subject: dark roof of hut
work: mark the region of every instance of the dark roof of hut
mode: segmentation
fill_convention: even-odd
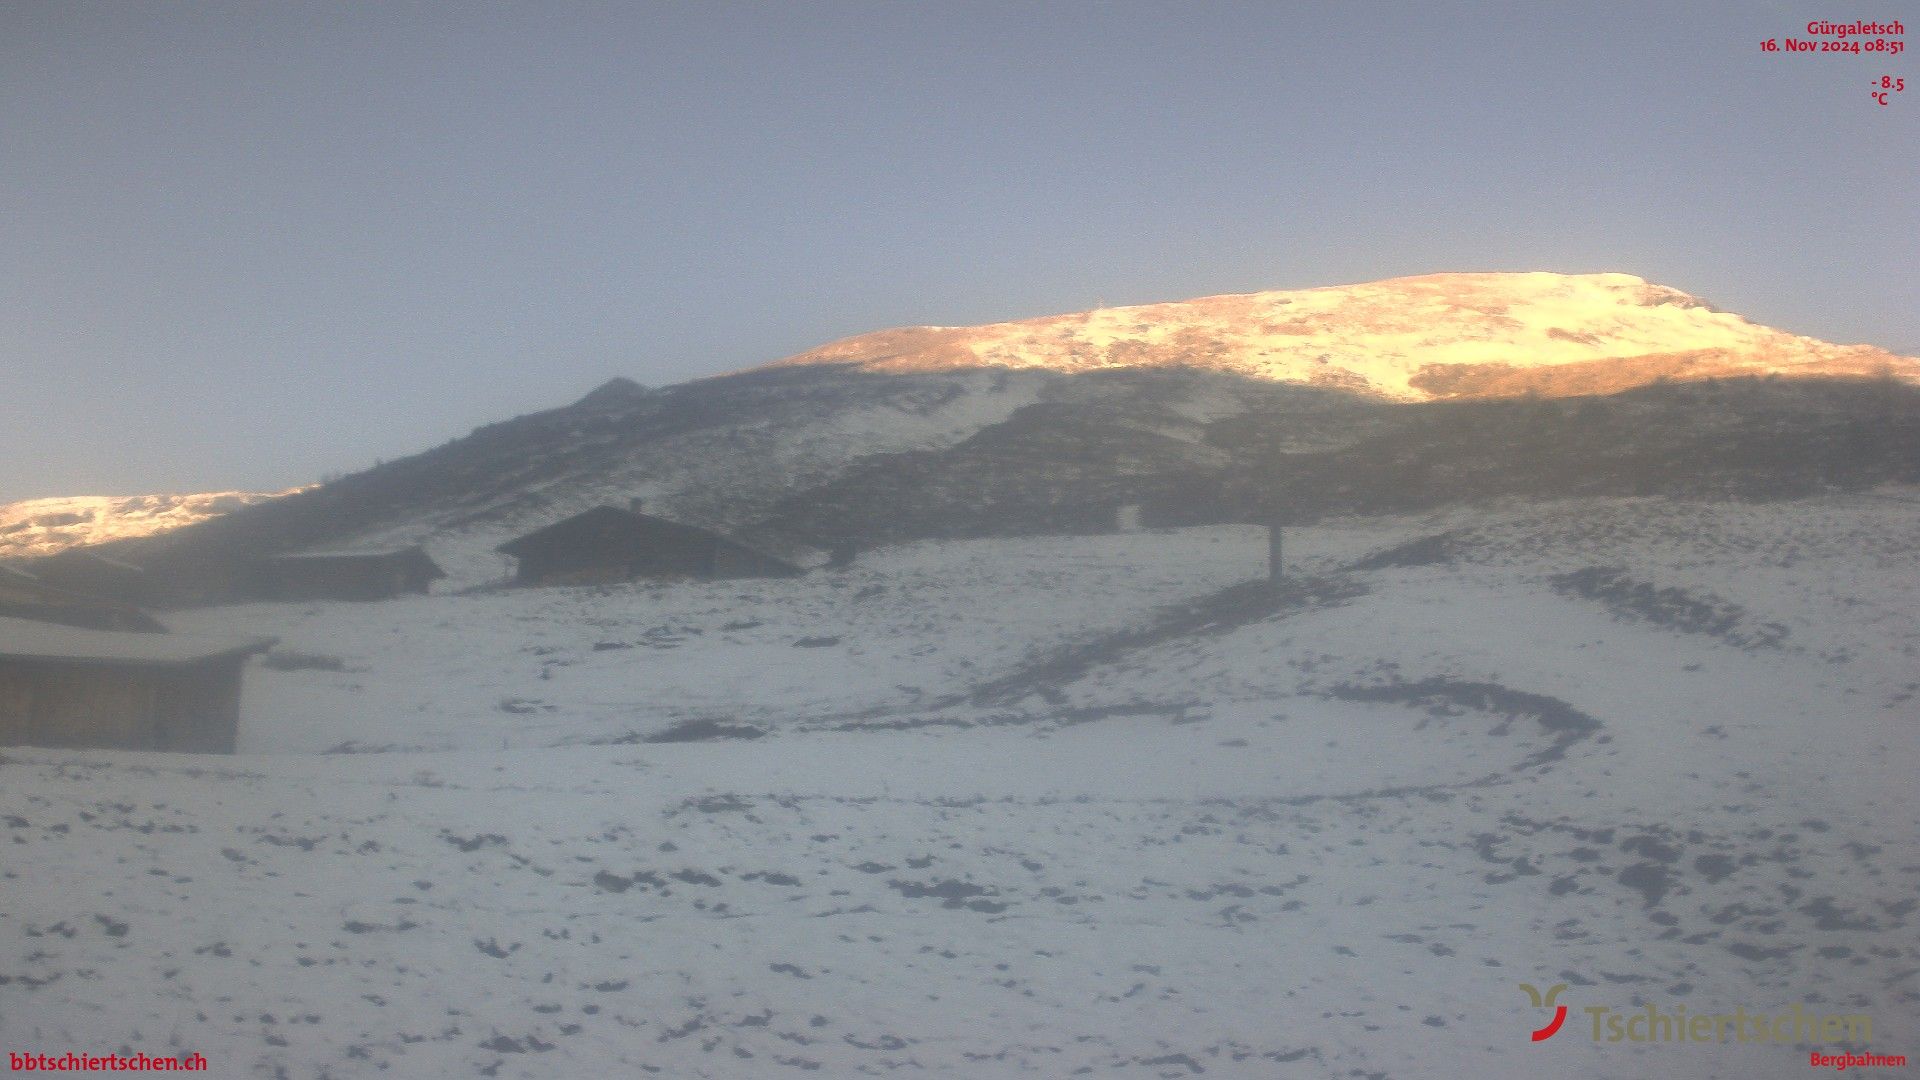
[[[82,546],[41,557],[36,564],[43,566],[76,565],[103,567],[120,572],[142,575],[146,573],[145,568]]]
[[[404,560],[422,562],[433,578],[444,577],[444,573],[420,545],[410,545],[384,548],[359,548],[332,550],[312,550],[286,553],[269,557],[266,562],[313,562],[317,561],[342,562]]]
[[[498,546],[495,550],[506,555],[524,557],[607,525],[645,528],[667,536],[712,538],[729,543],[800,571],[821,565],[826,559],[826,553],[786,536],[764,529],[725,530],[671,520],[616,507],[602,505],[566,518]]]
[[[0,565],[0,617],[14,617],[79,626],[87,626],[100,621],[120,622],[125,628],[143,632],[167,633],[167,627],[147,612],[135,606],[60,587],[45,581],[31,571],[15,566]]]

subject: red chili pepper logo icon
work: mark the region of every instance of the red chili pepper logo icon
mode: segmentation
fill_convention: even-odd
[[[1554,1005],[1558,994],[1568,988],[1566,983],[1557,984],[1549,988],[1543,999],[1538,989],[1531,984],[1521,983],[1521,988],[1526,991],[1533,1005],[1540,1008],[1556,1008],[1553,1018],[1546,1026],[1531,1032],[1531,1041],[1539,1042],[1550,1038],[1559,1031],[1567,1015],[1568,1009],[1563,1005]]]

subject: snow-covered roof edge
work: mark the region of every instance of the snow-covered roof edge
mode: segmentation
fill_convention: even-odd
[[[264,651],[277,642],[275,638],[223,636],[173,633],[163,634],[98,630],[0,616],[0,659],[20,659],[83,663],[91,662],[154,665],[186,664],[216,658]]]

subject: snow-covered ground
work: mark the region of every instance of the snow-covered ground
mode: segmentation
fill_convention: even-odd
[[[914,545],[865,553],[854,569],[793,580],[443,595],[379,604],[256,605],[181,614],[178,629],[275,634],[293,670],[250,669],[240,756],[221,758],[7,749],[0,767],[0,1050],[202,1052],[216,1075],[777,1076],[1801,1076],[1812,1045],[1595,1042],[1586,1008],[1869,1014],[1875,1054],[1920,1046],[1920,816],[1909,794],[1920,751],[1920,493],[1904,490],[1763,506],[1616,499],[1497,505],[1419,517],[1330,522],[1286,536],[1294,589],[1278,597],[1234,586],[1264,574],[1265,535],[1247,527]],[[1547,1042],[1521,984],[1566,984],[1567,1027]],[[707,741],[645,741],[704,722]]]

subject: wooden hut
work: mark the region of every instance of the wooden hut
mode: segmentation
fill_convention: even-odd
[[[425,594],[433,581],[446,575],[419,545],[389,549],[303,552],[266,559],[257,568],[253,593],[257,598],[280,601],[341,600],[370,601],[388,599],[410,593]]]
[[[272,646],[272,639],[214,638],[200,635],[115,632],[0,617],[0,745],[228,753],[235,751],[243,667],[248,656]]]
[[[33,572],[15,567],[0,566],[0,617],[32,620],[93,629],[138,632],[166,632],[167,628],[151,615],[135,607],[53,586]]]
[[[518,560],[515,584],[531,586],[602,583],[640,578],[713,579],[794,576],[826,561],[826,554],[769,532],[726,533],[663,519],[632,509],[601,506],[555,523],[495,549]]]

